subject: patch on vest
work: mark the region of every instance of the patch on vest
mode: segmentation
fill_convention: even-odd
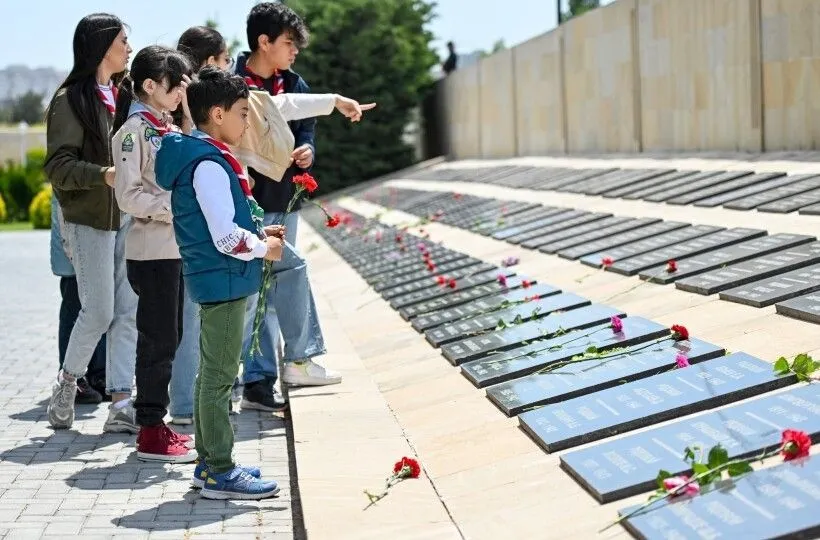
[[[159,132],[155,128],[151,127],[146,127],[144,134],[145,140],[153,146],[155,150],[159,150],[161,143],[161,136]]]
[[[125,135],[122,141],[121,148],[121,152],[132,152],[134,148],[134,138],[132,132]]]

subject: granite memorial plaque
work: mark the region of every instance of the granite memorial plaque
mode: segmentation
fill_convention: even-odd
[[[556,190],[559,191],[573,193],[587,193],[590,188],[602,184],[608,186],[617,185],[621,185],[631,177],[635,176],[640,171],[633,169],[620,169],[613,172],[563,186]]]
[[[559,178],[554,178],[531,186],[531,189],[544,190],[556,190],[563,186],[572,184],[583,181],[587,179],[604,175],[617,170],[613,168],[607,168],[605,169],[578,169],[572,174],[566,175]]]
[[[555,338],[538,340],[512,350],[491,355],[484,358],[463,363],[452,362],[457,365],[461,364],[462,374],[476,386],[482,388],[532,374],[551,364],[565,361],[584,352],[593,345],[603,352],[616,348],[625,348],[638,344],[648,345],[650,341],[665,338],[671,334],[667,327],[640,317],[629,317],[623,320],[623,332],[614,333],[608,323]]]
[[[754,282],[719,293],[720,299],[758,307],[763,307],[792,298],[820,290],[820,264],[817,264]]]
[[[723,356],[724,349],[696,339],[682,342],[667,341],[650,347],[642,344],[627,348],[623,353],[610,359],[604,358],[597,360],[572,363],[549,372],[518,378],[487,388],[487,397],[508,416],[513,416],[533,407],[560,402],[668,371],[676,366],[676,356],[681,353],[685,354],[691,364]]]
[[[468,303],[436,311],[425,313],[411,320],[411,326],[418,331],[422,331],[437,327],[441,325],[450,323],[511,306],[516,302],[535,297],[542,298],[561,293],[558,289],[549,285],[541,284],[536,284],[528,287],[509,290],[500,294],[483,297]],[[586,305],[590,304],[588,300]]]
[[[688,463],[683,460],[685,447],[698,446],[706,450],[718,444],[728,451],[730,459],[750,457],[779,444],[782,430],[788,428],[803,430],[813,437],[820,435],[820,385],[795,386],[780,392],[704,414],[685,418],[676,422],[565,454],[561,458],[561,466],[602,504],[655,489],[658,470],[666,470],[673,474],[691,474]]]
[[[555,253],[568,248],[611,237],[630,231],[632,231],[655,224],[660,223],[660,219],[654,218],[627,218],[616,225],[596,227],[599,224],[590,224],[591,229],[587,232],[562,239],[564,240],[553,241],[539,246],[538,250],[545,253]],[[610,219],[621,219],[619,218],[607,218]]]
[[[574,226],[581,225],[593,222],[598,222],[611,216],[611,214],[603,213],[583,213],[583,214],[571,219],[550,225],[544,226],[534,230],[511,237],[507,238],[506,241],[514,244],[518,244],[529,239],[574,227]]]
[[[416,255],[416,265],[411,264],[405,265],[390,271],[380,273],[364,279],[369,283],[375,287],[378,285],[398,279],[421,270],[427,270],[426,263],[420,255]],[[431,260],[436,264],[437,268],[459,262],[464,262],[464,264],[474,264],[473,261],[478,262],[482,261],[454,252],[437,257],[431,256]]]
[[[644,181],[666,176],[666,175],[677,172],[669,169],[650,169],[648,170],[635,170],[620,181],[615,181],[604,183],[592,184],[585,186],[584,193],[591,195],[604,195],[608,192],[622,187],[625,185],[634,185]]]
[[[436,297],[430,300],[407,306],[399,309],[399,314],[407,321],[423,314],[450,308],[465,304],[484,297],[504,294],[522,288],[522,280],[527,279],[533,284],[528,290],[538,291],[534,288],[537,284],[533,279],[520,276],[512,276],[507,278],[506,286],[500,284],[497,280],[467,289],[458,291],[448,295]],[[544,287],[552,294],[559,292],[559,289],[545,285]],[[529,292],[528,297],[539,293],[537,292]]]
[[[665,182],[651,185],[639,190],[631,192],[622,196],[622,198],[631,200],[640,199],[662,192],[666,192],[677,187],[685,184],[688,182],[696,182],[703,179],[714,177],[722,173],[720,171],[704,171],[693,174],[681,176],[677,178],[671,179]]]
[[[779,176],[769,180],[746,187],[715,195],[695,202],[693,206],[700,207],[714,207],[723,205],[723,204],[753,195],[763,193],[767,191],[791,184],[795,181],[794,176],[790,175]],[[812,175],[798,175],[808,177]]]
[[[690,224],[679,222],[659,222],[611,236],[563,249],[559,250],[557,253],[560,257],[568,259],[577,259],[585,255],[589,255],[609,249],[616,248],[629,243],[669,233],[669,232],[690,227]]]
[[[487,236],[510,228],[520,226],[552,216],[566,212],[570,209],[565,208],[543,207],[538,207],[510,217],[499,217],[485,220],[482,224],[470,230]]]
[[[820,294],[811,294],[794,298],[776,304],[776,312],[783,315],[813,323],[820,324]]]
[[[560,241],[579,236],[589,232],[596,232],[604,228],[621,225],[635,220],[631,218],[615,216],[610,216],[605,218],[567,228],[560,231],[540,235],[521,242],[521,245],[526,248],[533,249],[538,248],[543,245]]]
[[[512,237],[520,235],[527,232],[573,219],[587,214],[587,212],[576,210],[565,210],[565,211],[524,224],[509,227],[493,233],[492,237],[499,240],[505,240]]]
[[[820,204],[817,204],[802,208],[798,211],[800,215],[820,215]]]
[[[690,179],[672,188],[661,190],[652,194],[643,197],[643,200],[654,202],[662,202],[688,194],[696,190],[734,180],[741,177],[751,175],[752,171],[731,171],[727,172],[723,172],[715,176],[694,180]]]
[[[775,252],[767,255],[724,267],[694,276],[682,279],[676,282],[676,288],[698,294],[709,295],[735,287],[804,267],[820,262],[820,242],[812,242],[797,247]]]
[[[530,410],[519,415],[520,427],[543,448],[550,453],[636,429],[683,415],[709,409],[783,387],[796,382],[794,375],[778,376],[773,373],[771,364],[742,352],[738,352],[681,369],[676,369],[580,397]]]
[[[382,297],[388,300],[403,297],[416,292],[421,292],[443,288],[450,288],[445,284],[439,284],[436,273],[431,274],[429,273],[426,279],[415,281],[381,291]],[[495,266],[489,263],[484,262],[476,265],[449,272],[444,279],[455,279],[458,281],[462,281],[467,278],[483,274],[495,268]],[[512,271],[506,270],[499,272],[509,276]],[[497,275],[492,277],[497,279]]]
[[[744,242],[712,251],[696,256],[677,261],[677,271],[670,273],[666,272],[666,264],[647,269],[639,274],[641,279],[650,280],[655,283],[667,284],[682,279],[712,270],[721,268],[727,265],[741,262],[777,251],[796,247],[814,241],[815,237],[784,233],[780,233]]]
[[[371,278],[383,273],[406,267],[414,268],[422,261],[418,251],[412,252],[411,253],[409,247],[407,252],[403,253],[397,250],[393,251],[394,255],[386,254],[379,260],[359,266],[359,265],[350,264],[366,279]],[[444,257],[453,252],[449,250],[434,248],[427,249],[434,260]],[[465,259],[467,254],[461,254]]]
[[[377,293],[423,280],[427,282],[424,286],[429,285],[429,280],[434,278],[437,275],[449,275],[459,270],[470,268],[476,269],[481,268],[482,262],[476,259],[468,258],[446,263],[435,265],[435,271],[430,271],[427,267],[408,273],[402,274],[396,277],[380,280],[372,286]]]
[[[731,201],[723,205],[726,208],[738,210],[748,210],[769,203],[820,188],[820,176],[814,175],[788,175],[792,182],[783,186]]]
[[[725,230],[720,227],[704,225],[694,225],[689,227],[674,230],[667,233],[624,245],[605,251],[582,257],[579,261],[589,266],[600,267],[602,259],[608,256],[616,262],[662,248]]]
[[[820,203],[820,188],[783,199],[765,204],[757,207],[757,210],[761,212],[778,213],[789,213],[814,204]]]
[[[600,195],[606,198],[617,198],[624,197],[632,193],[663,184],[667,182],[672,182],[681,178],[694,176],[701,173],[699,171],[675,171],[656,177],[637,182],[631,182],[622,186],[603,192]]]
[[[660,501],[647,512],[641,512],[625,521],[624,526],[636,538],[648,540],[665,539],[682,539],[731,538],[747,540],[819,538],[820,534],[820,520],[817,509],[820,498],[820,458],[814,457],[805,460],[795,460],[751,473],[727,482],[719,489],[714,489],[690,499]],[[628,513],[632,508],[622,511]]]
[[[502,330],[464,339],[442,346],[442,354],[450,363],[458,364],[519,346],[533,340],[553,338],[556,332],[577,329],[589,328],[603,323],[615,315],[626,316],[620,311],[608,306],[596,304],[558,314],[539,320],[521,324]]]
[[[727,181],[697,189],[691,192],[668,200],[667,204],[682,205],[690,204],[714,196],[742,189],[751,185],[756,185],[774,178],[785,176],[785,173],[773,172],[769,173],[760,173],[747,175]]]
[[[510,269],[498,268],[486,272],[468,275],[464,277],[457,278],[455,288],[448,285],[441,286],[435,283],[433,287],[419,290],[395,297],[389,300],[390,305],[395,309],[399,309],[444,296],[454,294],[473,287],[490,283],[498,283],[498,274],[512,275]]]
[[[436,347],[465,338],[479,335],[494,329],[512,328],[523,323],[539,319],[559,311],[566,311],[590,305],[590,301],[586,299],[571,293],[564,293],[540,299],[525,301],[505,309],[470,317],[425,331],[425,337],[430,344]]]
[[[732,245],[743,241],[758,238],[766,235],[766,230],[743,228],[732,228],[683,242],[653,251],[631,258],[616,260],[613,265],[605,270],[624,275],[635,275],[641,271],[666,262],[672,259],[677,259],[696,255],[726,246]]]

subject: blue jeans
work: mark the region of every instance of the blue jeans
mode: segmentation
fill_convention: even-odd
[[[63,368],[66,373],[77,378],[84,376],[95,349],[102,336],[106,333],[106,389],[108,393],[131,392],[135,371],[136,347],[137,336],[136,323],[137,296],[132,289],[126,277],[125,241],[131,218],[123,214],[122,225],[118,231],[103,231],[87,226],[68,222],[64,222],[64,238],[76,273],[81,309],[68,341]]]
[[[298,223],[298,213],[294,212],[286,215],[282,213],[265,213],[264,220],[266,225],[283,223],[286,227],[286,246],[281,260],[273,263],[274,280],[267,296],[266,316],[260,328],[260,353],[251,355],[253,324],[259,295],[249,297],[247,305],[245,336],[243,347],[244,371],[243,380],[246,384],[268,378],[274,383],[278,375],[277,362],[280,329],[285,344],[283,362],[290,362],[305,359],[324,354],[325,346],[307,274],[306,262],[294,247]]]
[[[183,327],[182,339],[177,349],[172,366],[172,374],[170,384],[170,400],[169,411],[171,416],[179,418],[185,417],[191,419],[194,415],[194,387],[199,367],[200,353],[200,326],[199,305],[192,301],[186,287],[185,291],[182,309],[183,313]]]

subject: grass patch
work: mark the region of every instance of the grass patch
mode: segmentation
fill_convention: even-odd
[[[31,222],[27,221],[23,222],[0,223],[0,232],[19,231],[29,231],[33,230],[33,226]]]

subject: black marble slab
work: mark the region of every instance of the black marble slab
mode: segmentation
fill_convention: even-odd
[[[556,403],[636,380],[668,371],[676,365],[676,356],[681,353],[686,355],[691,365],[724,355],[724,349],[696,339],[683,342],[669,341],[647,348],[643,345],[631,346],[625,351],[626,355],[613,358],[573,363],[543,374],[534,374],[506,382],[487,388],[487,397],[508,416],[513,416],[536,406]]]
[[[557,288],[544,284],[535,284],[525,288],[512,289],[499,294],[479,298],[471,302],[440,310],[428,312],[411,319],[411,326],[418,331],[422,331],[476,316],[509,306],[515,303],[534,296],[542,298],[561,293]]]
[[[788,184],[745,197],[728,202],[722,206],[726,208],[738,210],[749,210],[768,203],[783,199],[815,189],[820,187],[820,176],[816,175],[789,175],[792,181]]]
[[[564,210],[563,212],[557,213],[553,213],[543,218],[523,224],[505,228],[492,234],[492,237],[499,240],[505,240],[523,234],[527,232],[556,224],[561,222],[571,220],[588,213],[580,210]]]
[[[395,297],[389,300],[390,306],[397,310],[407,307],[411,305],[429,301],[440,297],[455,294],[470,288],[490,283],[494,283],[498,284],[498,274],[504,274],[508,276],[512,274],[510,270],[501,268],[497,268],[489,271],[458,278],[455,288],[448,285],[441,286],[436,284],[431,288],[422,289]],[[509,278],[507,281],[509,287]]]
[[[387,300],[403,297],[416,292],[430,291],[442,288],[442,285],[438,283],[437,278],[438,273],[429,273],[426,278],[410,282],[383,290],[379,293]],[[496,267],[489,263],[484,262],[479,264],[463,268],[449,272],[446,277],[458,280],[477,275],[483,274]]]
[[[691,180],[683,182],[679,185],[669,189],[659,191],[643,198],[644,200],[654,202],[665,202],[688,194],[697,190],[716,185],[720,185],[726,182],[732,181],[738,178],[751,175],[752,171],[727,171],[711,177],[695,180]]]
[[[812,236],[783,233],[779,233],[721,248],[706,253],[681,260],[677,260],[677,271],[673,273],[665,273],[666,263],[647,269],[639,274],[640,278],[655,283],[667,284],[728,265],[741,262],[782,250],[797,247],[811,242],[815,240]]]
[[[391,282],[404,276],[424,270],[430,272],[427,268],[426,264],[420,254],[416,254],[415,260],[414,264],[404,264],[395,269],[371,275],[364,279],[377,290],[376,286],[381,286],[387,282]],[[436,256],[431,255],[431,260],[435,263],[438,268],[448,265],[464,261],[464,264],[472,264],[473,261],[480,262],[476,259],[466,256],[461,253],[455,252]]]
[[[436,275],[449,275],[466,268],[476,269],[488,266],[493,266],[476,259],[468,258],[447,263],[439,264],[435,264],[435,268],[434,272],[425,267],[421,269],[388,279],[380,280],[372,286],[376,292],[381,292],[401,287],[421,281],[425,282],[423,286],[429,286],[432,278],[434,281]]]
[[[634,275],[643,270],[665,263],[671,259],[677,259],[696,255],[749,240],[765,236],[766,230],[745,228],[732,228],[707,235],[673,245],[630,258],[618,260],[606,270],[625,275]],[[667,274],[663,269],[657,275]]]
[[[590,300],[571,293],[565,293],[522,302],[509,308],[464,319],[424,331],[427,342],[436,347],[470,337],[476,336],[495,329],[510,328],[516,325],[545,317],[557,311],[566,311],[590,305]]]
[[[563,240],[553,241],[539,246],[538,250],[545,253],[553,253],[591,242],[612,237],[618,235],[655,224],[660,223],[660,219],[654,218],[642,218],[636,219],[628,218],[616,225],[596,227],[597,224],[590,224],[591,231],[569,237]]]
[[[820,215],[820,204],[818,204],[805,207],[800,209],[799,212],[800,215]]]
[[[757,207],[758,212],[779,213],[788,213],[810,206],[820,203],[820,188],[810,191],[775,201]]]
[[[541,190],[556,190],[563,186],[569,185],[595,177],[602,176],[618,169],[607,168],[605,169],[578,169],[573,173],[562,176],[558,178],[553,178],[537,184],[533,184],[530,188]]]
[[[512,276],[507,278],[506,285],[501,285],[497,280],[466,289],[453,292],[448,295],[438,297],[400,308],[399,313],[406,321],[424,314],[460,306],[481,298],[503,294],[522,288],[523,279],[532,280],[523,276]],[[536,284],[533,279],[532,292],[528,292],[527,296],[538,294],[538,290],[547,290],[551,294],[558,293],[560,289],[543,284],[543,288],[535,289]],[[540,292],[541,297],[549,293]]]
[[[530,410],[519,415],[520,426],[538,444],[550,453],[608,437],[681,416],[723,405],[793,384],[797,380],[793,375],[778,376],[773,373],[771,364],[742,352],[738,352],[681,369],[676,369],[580,397]]]
[[[530,223],[541,220],[570,211],[568,208],[544,207],[539,207],[508,218],[500,218],[493,221],[487,222],[483,225],[476,228],[475,232],[486,235],[493,235],[497,233],[504,233],[506,230],[518,227],[523,227]]]
[[[669,233],[676,230],[687,228],[691,224],[680,222],[657,222],[649,225],[619,233],[617,234],[559,250],[557,253],[560,257],[568,259],[577,259],[585,255],[589,255],[641,240]]]
[[[589,266],[600,267],[603,259],[608,256],[615,262],[669,246],[718,232],[724,229],[720,227],[705,225],[694,225],[689,227],[673,230],[666,233],[623,245],[619,247],[581,257],[580,262]]]
[[[444,357],[452,363],[458,364],[517,347],[528,342],[540,339],[548,339],[561,329],[565,330],[586,328],[607,322],[613,315],[626,316],[622,312],[609,306],[595,304],[558,314],[539,320],[521,324],[505,329],[459,340],[442,346],[441,350]]]
[[[712,196],[695,202],[693,206],[700,207],[713,207],[720,206],[726,203],[769,191],[795,182],[795,176],[809,177],[813,175],[788,175],[784,176],[779,176],[769,180],[738,189]]]
[[[759,184],[774,178],[785,176],[785,173],[777,172],[751,174],[705,187],[699,187],[689,193],[667,200],[667,204],[678,205],[687,205],[714,196],[742,189],[751,185]]]
[[[593,184],[599,183],[603,183],[608,185],[614,182],[617,183],[621,182],[626,178],[634,174],[635,171],[631,169],[619,169],[614,171],[571,183],[554,189],[557,191],[572,193],[585,193],[587,188]]]
[[[543,226],[531,231],[507,238],[506,241],[515,244],[519,244],[527,240],[543,235],[565,230],[569,228],[594,222],[599,222],[611,216],[611,214],[605,213],[589,213],[585,212],[571,219],[561,221],[561,222]]]
[[[596,232],[603,228],[617,226],[629,222],[634,221],[634,219],[626,217],[615,216],[611,216],[574,226],[555,232],[540,234],[537,236],[526,240],[520,243],[524,248],[534,249],[546,244],[560,241],[576,237],[589,232]]]
[[[688,182],[696,182],[708,178],[714,177],[722,173],[720,171],[702,171],[694,174],[681,176],[662,183],[653,184],[639,190],[631,192],[622,196],[622,198],[630,200],[643,199],[654,194],[671,190]]]
[[[747,284],[719,293],[719,297],[723,300],[759,307],[763,307],[792,298],[820,290],[820,264],[817,264]]]
[[[820,324],[820,294],[810,294],[794,298],[776,304],[776,312],[789,317],[817,324]]]
[[[813,242],[799,246],[779,251],[743,262],[734,264],[694,276],[685,278],[676,282],[676,288],[698,294],[709,295],[735,287],[804,267],[820,262],[820,242]]]
[[[638,182],[632,182],[611,190],[599,194],[606,198],[616,198],[625,197],[632,193],[686,177],[691,177],[701,173],[700,171],[687,171],[675,171],[645,180]]]
[[[586,448],[569,452],[561,456],[561,466],[602,504],[652,490],[656,487],[655,480],[659,470],[666,470],[674,475],[691,474],[691,470],[683,458],[685,448],[696,446],[707,449],[720,443],[732,459],[750,457],[779,444],[782,430],[788,428],[803,430],[813,437],[820,435],[820,385],[793,386],[787,390],[704,414],[690,417],[669,424]]]
[[[807,539],[820,537],[820,520],[816,506],[820,500],[820,458],[812,457],[807,459],[787,462],[724,482],[721,487],[695,497],[675,501],[665,500],[657,502],[650,510],[628,518],[624,523],[625,528],[635,537],[643,540],[720,538],[750,540],[779,539]],[[632,508],[622,510],[619,514],[628,513]]]
[[[669,336],[670,331],[667,327],[640,317],[629,317],[623,320],[623,331],[619,333],[613,332],[608,323],[563,336],[536,341],[509,351],[491,355],[485,358],[461,363],[462,374],[476,386],[481,388],[497,384],[534,373],[548,365],[564,361],[583,353],[589,347],[593,345],[602,351],[626,347]],[[458,366],[460,362],[452,362]]]
[[[648,169],[644,170],[635,170],[621,179],[604,183],[589,182],[584,189],[584,193],[591,195],[604,195],[608,192],[618,189],[626,185],[633,185],[657,178],[663,177],[671,173],[677,172],[670,169]]]

